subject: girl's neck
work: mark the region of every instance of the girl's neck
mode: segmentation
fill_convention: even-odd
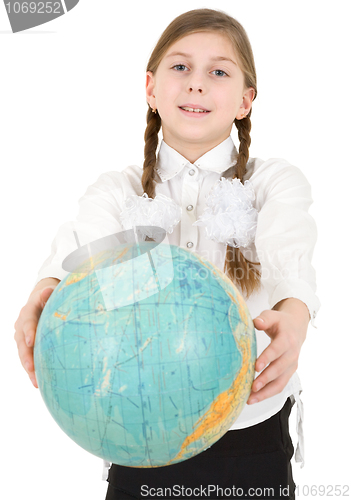
[[[185,158],[191,163],[194,164],[198,159],[211,150],[217,146],[229,137],[229,136],[223,139],[218,139],[210,143],[209,142],[203,143],[188,143],[185,141],[168,140],[167,136],[163,138],[164,142],[175,150]]]

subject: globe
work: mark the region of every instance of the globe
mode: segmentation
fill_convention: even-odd
[[[255,330],[246,305],[238,290],[224,273],[203,257],[178,246],[145,242],[137,244],[122,244],[100,250],[83,261],[58,284],[45,305],[38,324],[34,350],[35,371],[41,395],[50,413],[60,427],[73,441],[92,454],[116,464],[133,467],[158,467],[173,464],[190,458],[210,447],[227,432],[246,404],[254,377],[256,350]]]

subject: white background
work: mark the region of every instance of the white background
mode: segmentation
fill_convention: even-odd
[[[64,434],[49,414],[38,391],[33,388],[18,359],[13,326],[34,285],[38,269],[49,253],[51,242],[62,223],[75,217],[78,207],[77,200],[102,172],[122,169],[131,163],[142,166],[146,105],[144,90],[146,64],[157,39],[172,19],[185,11],[201,7],[222,9],[242,23],[252,43],[258,78],[258,96],[253,105],[251,157],[282,157],[301,168],[311,184],[314,201],[311,211],[317,222],[319,234],[313,262],[318,277],[317,290],[322,306],[316,321],[317,329],[310,327],[300,358],[299,373],[304,389],[306,466],[302,469],[293,461],[294,476],[302,497],[312,485],[345,485],[350,482],[349,389],[347,365],[350,345],[350,263],[348,246],[350,161],[349,149],[350,121],[350,31],[347,1],[221,1],[131,2],[82,0],[72,11],[58,19],[28,31],[12,34],[4,5],[0,4],[0,37],[1,71],[0,85],[1,245],[1,314],[2,320],[1,393],[1,468],[0,497],[8,500],[17,499],[56,500],[60,499],[103,500],[107,484],[101,480],[101,460],[83,450]],[[290,422],[293,441],[296,446],[295,407]],[[236,146],[238,142],[235,126],[232,135]]]

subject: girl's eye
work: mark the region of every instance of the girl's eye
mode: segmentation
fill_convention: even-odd
[[[211,73],[217,73],[216,76],[224,76],[224,75],[228,76],[227,73],[226,73],[222,70],[215,70]],[[222,74],[217,74],[220,73]]]
[[[182,64],[178,64],[174,66],[173,65],[172,69],[179,68],[186,68],[186,66]],[[181,71],[183,71],[183,69],[178,70]]]
[[[176,64],[171,68],[181,72],[187,71],[187,67],[183,64]],[[222,70],[216,69],[218,70],[215,70],[211,73],[216,73],[215,77],[216,76],[222,77],[224,76],[228,76],[228,74]]]

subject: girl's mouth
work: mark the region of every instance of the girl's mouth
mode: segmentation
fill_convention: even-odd
[[[197,108],[192,108],[184,106],[179,108],[181,109],[188,112],[193,113],[207,113],[211,112],[203,109]]]

